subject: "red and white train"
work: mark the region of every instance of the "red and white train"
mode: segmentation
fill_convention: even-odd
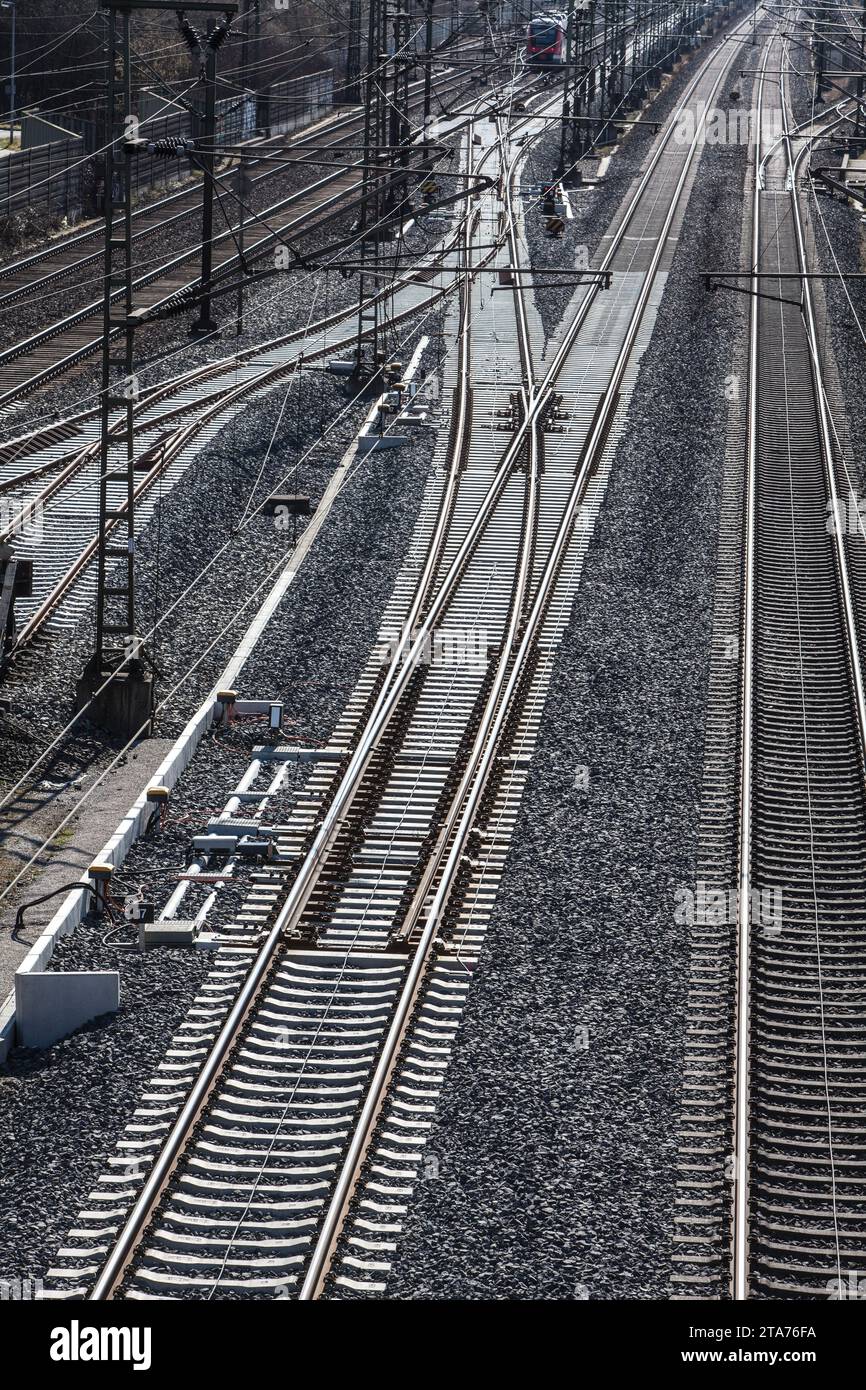
[[[563,14],[555,13],[533,18],[529,23],[527,29],[525,55],[527,65],[535,67],[548,67],[563,64],[565,55],[565,37],[567,18]]]

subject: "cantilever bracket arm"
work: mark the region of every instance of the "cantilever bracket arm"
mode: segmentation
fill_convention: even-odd
[[[174,12],[186,10],[230,14],[235,15],[239,7],[235,0],[231,0],[227,3],[223,0],[100,0],[101,9],[168,10]]]
[[[603,271],[585,272],[573,272],[577,278],[550,282],[537,283],[531,280],[523,284],[521,288],[545,289],[564,288],[572,289],[585,285],[595,286],[601,290],[607,290],[611,288],[610,272]],[[500,284],[492,287],[492,292],[503,291],[511,286],[505,284]],[[543,273],[536,271],[532,274]]]
[[[757,274],[753,277],[751,272],[703,272],[705,287],[709,292],[714,293],[717,289],[722,288],[745,294],[757,298],[790,305],[797,308],[801,308],[801,301],[764,293],[760,291],[754,291],[749,287],[728,282],[740,277],[753,278],[800,278],[796,276],[788,277],[784,275],[766,276]],[[714,276],[719,283],[713,283]]]
[[[818,271],[769,271],[761,272],[749,269],[745,271],[726,271],[704,270],[699,273],[703,276],[706,289],[713,291],[718,288],[742,288],[738,286],[729,286],[723,283],[713,284],[713,280],[724,282],[742,279],[792,280],[831,279],[854,280],[866,279],[866,272]]]
[[[866,206],[866,190],[846,185],[839,180],[831,177],[828,168],[836,166],[824,166],[808,170],[811,178],[820,180],[831,188],[839,191],[851,198],[862,206]]]
[[[306,156],[320,153],[333,154],[343,151],[355,156],[359,154],[358,146],[351,145],[308,145],[300,143],[278,147],[269,147],[268,151],[260,153],[250,150],[249,145],[238,144],[226,145],[207,145],[200,139],[191,144],[195,151],[214,155],[245,156],[250,164],[265,162],[302,162],[297,156]],[[370,154],[397,154],[406,155],[416,152],[421,146],[402,143],[392,145],[370,146]],[[425,158],[454,158],[454,150],[440,142],[430,141],[425,147]],[[324,162],[314,158],[306,158],[304,162],[318,164]],[[374,167],[363,165],[359,159],[352,167]],[[380,164],[375,166],[380,172],[388,167]]]

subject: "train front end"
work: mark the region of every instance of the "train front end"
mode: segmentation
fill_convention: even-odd
[[[528,25],[525,54],[527,66],[545,68],[557,66],[563,62],[564,35],[562,22],[558,17],[535,17]]]

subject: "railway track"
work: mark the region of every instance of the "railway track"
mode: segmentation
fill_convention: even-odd
[[[0,491],[21,514],[0,536],[34,564],[33,597],[16,605],[20,625],[15,646],[6,660],[10,665],[50,634],[72,630],[88,607],[95,588],[89,566],[97,547],[90,498],[96,485],[99,411],[95,406],[0,443]],[[136,496],[136,513],[142,525],[151,517],[155,496],[174,484],[192,459],[249,400],[303,364],[308,366],[354,343],[353,316],[340,311],[296,331],[144,390],[135,411],[139,481]],[[449,290],[438,289],[425,298],[402,295],[409,305],[400,309],[394,285],[377,297],[390,306],[396,325],[431,306]],[[125,513],[124,484],[109,484],[109,501],[117,514]],[[432,259],[447,266],[450,240]],[[521,92],[522,98],[538,94],[537,79]],[[121,415],[112,426],[117,434],[126,427]],[[414,277],[405,274],[395,283],[398,290]],[[37,540],[31,545],[28,538],[35,526]],[[38,519],[28,529],[28,516]],[[335,193],[327,201],[340,201]]]
[[[845,516],[850,490],[859,491],[830,419],[810,280],[809,231],[800,207],[798,185],[810,143],[807,131],[758,148],[752,194],[751,307],[744,497],[737,826],[731,876],[739,891],[735,899],[719,884],[730,909],[700,927],[693,982],[674,1283],[682,1296],[796,1300],[847,1297],[851,1278],[857,1288],[866,1257],[866,1210],[863,1203],[866,1063],[863,981],[866,970],[866,811],[862,634],[866,545],[861,520]],[[785,103],[786,85],[766,75],[785,68],[787,48],[778,34],[765,48],[757,89],[758,110],[771,113]]]
[[[350,162],[348,169],[322,174],[323,146],[338,150],[363,128],[363,113],[353,112],[327,122],[314,134],[289,140],[302,159],[306,148],[315,146],[304,159],[311,172],[311,183],[246,216],[245,262],[250,265],[262,260],[282,238],[302,251],[318,244],[330,223],[350,212],[358,203],[351,195],[360,189],[361,178]],[[0,350],[0,408],[14,403],[94,353],[101,346],[101,273],[94,273],[94,298]],[[91,264],[98,271],[102,257],[100,227],[56,248],[27,257],[0,271],[0,308],[22,310],[30,296],[42,296]],[[195,290],[200,278],[190,270],[190,262],[199,254],[200,244],[195,239],[180,251],[151,257],[151,265],[134,278],[136,305],[155,314]],[[144,241],[157,233],[183,234],[185,221],[200,215],[200,187],[171,194],[135,213],[135,241]],[[214,234],[213,286],[241,269],[233,199],[225,201],[232,221]],[[250,162],[265,163],[263,171],[251,174],[254,190],[296,165],[268,165],[263,158],[275,141],[285,145],[286,137],[250,142]],[[446,72],[437,83],[438,96],[455,96],[470,84],[461,72],[449,77]],[[417,111],[423,103],[422,84],[410,96],[410,111]],[[88,242],[100,242],[100,249],[84,250]],[[60,259],[54,269],[46,268],[50,259]],[[4,292],[4,280],[12,281]]]
[[[18,604],[19,632],[8,663],[17,661],[38,639],[73,629],[92,601],[95,581],[89,567],[97,542],[91,500],[97,477],[99,457],[98,411],[89,410],[0,446],[0,492],[11,496],[22,515],[40,518],[35,542],[29,545],[27,527],[18,518],[0,537],[34,562],[33,596]],[[174,484],[192,460],[240,410],[288,376],[355,345],[356,310],[340,310],[270,342],[185,373],[144,393],[136,409],[136,470],[140,475],[136,498],[137,516],[142,527],[150,517],[157,493]],[[462,238],[459,226],[426,261],[443,267],[442,277],[427,269],[418,275],[408,269],[378,295],[395,327],[430,309],[458,283],[448,267]],[[115,483],[114,509],[122,513],[126,505]],[[481,265],[490,260],[490,252],[483,253]],[[121,416],[113,428],[124,428]]]
[[[50,285],[58,283],[76,271],[102,262],[104,232],[101,221],[93,226],[55,240],[44,247],[13,260],[0,262],[0,307],[8,308]],[[311,145],[317,145],[321,136],[338,136],[337,144],[363,131],[363,114],[357,107],[348,107],[330,116],[320,118],[300,133],[294,131],[269,137],[257,136],[246,142],[246,161],[253,185],[270,178],[282,168],[265,169],[257,176],[253,171],[274,144],[290,144],[301,153]],[[171,226],[184,217],[201,212],[201,187],[197,184],[193,187],[186,186],[152,200],[133,211],[133,242],[138,241],[153,231]],[[412,110],[418,110],[418,93],[423,90],[423,80],[409,85]],[[464,80],[457,73],[447,82],[439,82],[440,91]],[[465,46],[470,53],[475,46],[470,39]],[[441,48],[448,49],[450,38]],[[448,79],[446,68],[441,76]],[[222,156],[230,163],[232,157]]]
[[[696,171],[702,120],[736,53],[733,44],[702,62],[682,101],[695,107],[697,134],[689,146],[673,140],[675,118],[663,132],[602,248],[595,271],[611,271],[614,288],[602,294],[597,277],[577,291],[571,312],[546,350],[522,281],[495,298],[468,272],[454,323],[460,351],[450,366],[453,429],[440,446],[413,547],[384,622],[381,641],[326,749],[320,750],[289,821],[274,830],[274,852],[238,918],[224,927],[213,974],[119,1145],[113,1172],[101,1179],[47,1282],[48,1296],[110,1298],[364,1295],[383,1291],[411,1189],[424,1166],[424,1140],[498,883],[554,663],[616,440],[618,411],[628,399],[673,252],[686,194]],[[501,164],[505,202],[484,194],[479,224],[465,227],[465,256],[494,223],[509,228],[499,267],[521,251],[512,195],[522,153],[512,151],[507,126],[482,131]],[[247,788],[293,750],[256,749]]]

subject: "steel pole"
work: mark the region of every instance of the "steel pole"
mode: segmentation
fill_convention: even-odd
[[[14,141],[14,136],[16,109],[16,41],[17,19],[17,5],[16,0],[10,0],[12,13],[11,44],[11,68],[10,83],[11,87],[10,132],[9,142],[10,148]]]
[[[202,156],[203,176],[202,239],[200,287],[201,291],[199,317],[190,327],[191,336],[204,336],[216,332],[218,326],[211,314],[211,290],[213,255],[213,240],[214,164],[216,51],[210,41],[207,46],[204,76],[205,85],[204,132],[205,149]],[[208,36],[210,40],[215,26],[211,19],[208,25]]]

